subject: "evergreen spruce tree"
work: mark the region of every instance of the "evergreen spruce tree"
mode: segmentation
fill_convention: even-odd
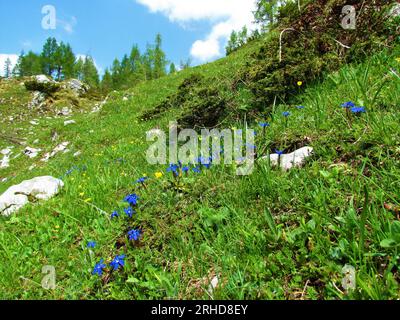
[[[93,58],[89,55],[87,55],[84,62],[83,67],[83,81],[93,88],[97,88],[99,84],[99,76],[98,71],[94,63],[94,62]]]
[[[171,63],[170,66],[169,74],[173,74],[176,73],[177,69],[176,71],[176,67],[174,63]]]
[[[103,77],[101,83],[101,90],[106,93],[112,90],[113,88],[113,81],[112,76],[109,70],[107,69],[106,69]]]
[[[166,68],[167,64],[166,55],[162,49],[162,39],[161,34],[157,34],[156,36],[154,50],[154,63],[153,61],[154,67],[153,74],[153,78],[157,79],[165,75],[166,73]]]
[[[4,77],[6,78],[10,78],[12,74],[12,63],[10,59],[8,57],[5,62],[4,69]]]
[[[53,75],[56,70],[56,53],[58,49],[57,39],[53,38],[48,38],[45,43],[41,54],[42,64],[42,72],[49,76],[53,76]]]

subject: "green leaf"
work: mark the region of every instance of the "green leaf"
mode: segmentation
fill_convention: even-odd
[[[382,241],[381,241],[380,245],[382,246],[380,247],[387,248],[391,248],[396,246],[397,244],[398,243],[394,240],[390,238],[386,239]]]

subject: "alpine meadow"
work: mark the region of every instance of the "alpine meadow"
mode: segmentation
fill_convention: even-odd
[[[143,43],[124,43],[124,51],[114,43],[105,45],[114,57],[107,66],[98,58],[94,40],[77,42],[78,35],[67,28],[77,28],[84,22],[57,17],[65,29],[53,31],[53,7],[45,8],[37,23],[46,36],[39,46],[25,47],[20,53],[1,60],[0,95],[0,300],[399,300],[400,294],[400,2],[385,0],[255,0],[250,24],[237,27],[224,38],[220,56],[203,61],[196,60],[194,44],[190,55],[177,44],[171,45],[173,28],[195,34],[196,28],[175,16],[162,22],[174,27],[162,27]],[[165,11],[148,6],[147,12],[143,1],[137,1],[150,22]],[[3,47],[6,40],[0,39],[0,53],[12,51]],[[196,44],[213,43],[212,35]]]

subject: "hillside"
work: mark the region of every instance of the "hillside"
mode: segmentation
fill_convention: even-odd
[[[9,167],[0,168],[0,195],[11,186],[31,178],[48,175],[62,179],[64,187],[56,197],[27,205],[16,214],[0,217],[0,298],[5,299],[361,299],[399,299],[400,167],[399,99],[400,95],[400,49],[398,45],[380,50],[364,59],[344,64],[339,70],[324,73],[290,96],[290,104],[280,100],[268,105],[268,111],[255,112],[251,107],[250,89],[237,84],[247,67],[273,35],[268,35],[252,42],[223,59],[139,85],[126,91],[111,92],[107,98],[84,96],[69,116],[55,115],[53,109],[44,114],[26,111],[25,106],[33,99],[20,80],[0,80],[1,130],[0,150],[10,147]],[[146,159],[146,151],[152,143],[146,141],[146,132],[154,128],[168,131],[168,122],[176,119],[182,127],[189,126],[245,129],[249,127],[256,130],[256,148],[259,158],[282,150],[287,154],[307,145],[315,151],[302,168],[283,171],[258,158],[253,175],[236,176],[237,164],[201,166],[200,172],[171,172],[166,165],[150,165]],[[55,266],[58,284],[54,290],[42,290],[42,266]],[[125,255],[125,266],[114,272],[107,270],[100,276],[92,274],[95,264],[110,264],[117,255]],[[347,291],[342,281],[346,276],[342,268],[356,269],[356,289]],[[133,193],[139,196],[133,217],[126,217],[124,197]],[[60,152],[44,162],[41,157],[67,141],[67,152]],[[136,241],[128,241],[127,234],[132,228],[142,232]],[[31,158],[23,154],[26,147],[40,149],[37,157]],[[224,110],[222,117],[212,117],[222,102]],[[362,109],[351,109],[342,106],[351,101]],[[75,122],[65,126],[67,119]],[[119,216],[112,215],[118,209]]]

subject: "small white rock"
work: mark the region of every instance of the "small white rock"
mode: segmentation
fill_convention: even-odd
[[[68,121],[64,121],[64,126],[67,126],[72,124],[76,124],[76,121],[72,120],[66,120]]]
[[[69,152],[65,150],[67,149],[67,147],[69,144],[69,142],[64,142],[55,147],[55,148],[52,152],[48,153],[46,153],[44,157],[40,160],[43,162],[47,162],[50,158],[54,157],[57,153],[62,152]]]
[[[37,157],[39,153],[39,152],[43,151],[41,149],[37,149],[28,147],[26,147],[24,151],[24,154],[28,156],[28,157],[32,159],[33,158]]]
[[[304,147],[300,149],[299,149],[292,153],[279,156],[278,154],[271,154],[269,158],[268,156],[259,159],[264,161],[269,159],[271,163],[274,167],[278,165],[279,158],[280,160],[280,167],[285,171],[292,169],[294,167],[300,167],[304,165],[306,159],[310,157],[313,153],[313,148],[309,147]]]

